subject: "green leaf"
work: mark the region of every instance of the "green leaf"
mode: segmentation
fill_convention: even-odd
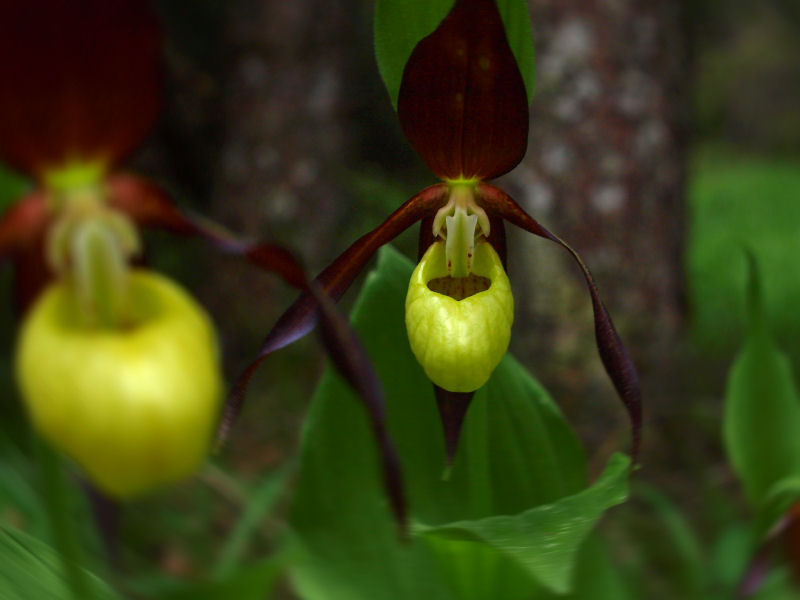
[[[563,600],[630,600],[634,597],[629,588],[630,584],[615,567],[611,560],[611,553],[607,545],[596,535],[592,535],[581,547],[574,577],[575,583],[575,590],[566,596],[557,596]]]
[[[754,550],[752,535],[749,527],[740,523],[735,523],[727,526],[718,536],[710,550],[710,556],[706,567],[711,585],[709,589],[724,590],[721,594],[715,597],[727,600],[735,597],[736,589],[739,584]]]
[[[207,581],[188,583],[173,581],[162,582],[160,587],[151,587],[146,596],[162,600],[267,600],[272,597],[273,590],[284,567],[283,557],[277,556],[264,559],[252,565],[240,566],[232,569],[222,578]]]
[[[723,432],[726,447],[731,463],[741,479],[748,497],[755,507],[760,505],[768,491],[784,477],[800,476],[800,400],[788,359],[776,346],[768,330],[760,299],[761,290],[756,262],[751,258],[748,309],[750,324],[745,343],[730,372],[726,392]]]
[[[0,597],[4,600],[62,600],[69,597],[68,587],[63,573],[61,560],[54,550],[39,540],[21,532],[4,526],[0,531]],[[115,599],[119,596],[104,582],[91,574],[87,573],[93,600]]]
[[[797,226],[800,221],[800,161],[797,156],[791,157],[748,155],[736,150],[706,144],[693,154],[688,193],[688,220],[686,259],[689,298],[692,309],[692,338],[705,352],[723,356],[740,345],[744,337],[743,318],[745,311],[744,290],[746,268],[739,251],[743,244],[751,247],[758,259],[764,294],[764,310],[783,349],[798,363],[796,357],[800,357],[800,321],[797,317],[797,308],[800,301],[800,278],[788,275],[796,271],[800,245]]]
[[[404,300],[413,265],[391,248],[381,250],[377,270],[369,275],[351,318],[373,362],[385,389],[388,421],[400,455],[413,520],[433,527],[457,521],[479,520],[499,515],[513,515],[578,494],[586,486],[585,459],[577,438],[546,393],[515,360],[506,356],[487,384],[475,396],[465,420],[460,447],[449,480],[442,480],[446,453],[432,386],[409,350],[404,321]],[[515,561],[485,543],[457,542],[455,547],[420,535],[401,543],[383,492],[374,440],[362,408],[341,378],[328,368],[313,399],[303,434],[298,482],[290,517],[299,559],[290,576],[303,599],[454,599],[463,597],[449,572],[456,562],[485,565],[482,569],[472,568],[474,589],[494,589],[490,582],[503,580],[505,592],[482,597],[500,600],[525,597],[540,586]],[[621,469],[622,457],[612,463]]]
[[[549,588],[559,593],[566,593],[570,588],[570,578],[575,561],[575,556],[581,544],[605,510],[623,502],[627,495],[627,479],[630,463],[628,457],[616,453],[610,460],[603,474],[592,486],[577,494],[565,497],[551,504],[541,505],[515,515],[497,515],[478,520],[448,523],[437,527],[420,526],[415,529],[421,533],[449,536],[459,539],[475,539],[480,540],[508,555]]]
[[[0,211],[3,211],[30,188],[30,184],[26,180],[16,173],[7,168],[3,163],[0,163]]]
[[[285,567],[286,554],[275,554],[250,564],[236,566],[223,576],[212,575],[210,578],[188,581],[151,571],[144,575],[125,582],[125,588],[133,598],[145,598],[152,600],[268,600],[272,597],[276,584]]]
[[[436,28],[453,6],[455,0],[376,0],[374,25],[375,52],[379,69],[394,107],[396,107],[404,67],[416,44]],[[532,97],[534,84],[534,50],[530,17],[525,0],[496,0],[506,29],[506,35],[521,72],[529,103]]]
[[[244,553],[248,542],[257,528],[274,506],[284,487],[291,468],[287,468],[264,478],[251,494],[239,520],[222,548],[214,572],[218,578],[223,578],[233,572],[237,564]]]
[[[636,487],[635,499],[645,502],[649,507],[649,520],[659,522],[660,526],[654,533],[659,536],[659,548],[666,548],[672,560],[670,565],[673,572],[672,582],[674,586],[675,593],[679,593],[681,598],[690,599],[704,598],[707,575],[704,563],[703,550],[699,541],[686,519],[675,504],[656,488],[645,484]]]
[[[787,476],[777,481],[764,496],[759,506],[755,528],[756,539],[764,539],[775,524],[785,515],[792,505],[800,499],[800,476]]]

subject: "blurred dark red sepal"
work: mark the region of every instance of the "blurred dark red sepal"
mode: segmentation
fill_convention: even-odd
[[[494,0],[457,0],[451,11],[434,32],[420,41],[413,51],[405,67],[398,98],[398,116],[405,135],[433,173],[444,179],[490,179],[508,172],[520,162],[526,152],[529,118],[526,91],[516,60],[508,44],[503,23]]]
[[[14,263],[14,280],[15,308],[19,314],[23,314],[52,277],[52,273],[46,263],[44,256],[45,235],[50,221],[47,194],[44,190],[36,190],[24,196],[5,211],[0,220],[0,260],[9,259]]]
[[[190,216],[179,210],[170,198],[169,194],[156,184],[146,179],[125,173],[109,176],[105,183],[110,205],[125,213],[141,227],[153,229],[162,229],[176,234],[202,238],[212,243],[223,252],[242,256],[261,268],[277,274],[293,287],[306,289],[307,283],[303,269],[291,253],[281,246],[263,243],[253,243],[237,239],[229,232],[215,224],[198,216]]]
[[[0,158],[28,174],[40,177],[44,171],[75,161],[105,160],[110,166],[118,162],[138,145],[150,130],[160,108],[161,92],[161,32],[157,21],[146,0],[4,0],[0,7]]]
[[[485,183],[479,183],[477,190],[478,202],[489,212],[499,216],[516,226],[533,234],[555,242],[569,252],[581,269],[592,301],[597,349],[604,367],[628,413],[632,432],[632,456],[634,465],[638,460],[641,442],[642,414],[642,399],[637,370],[615,328],[611,318],[600,297],[598,289],[591,273],[576,251],[560,238],[545,228],[523,210],[513,199],[500,189]]]

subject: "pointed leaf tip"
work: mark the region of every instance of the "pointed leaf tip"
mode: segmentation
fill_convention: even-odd
[[[0,80],[5,83],[0,98],[0,156],[19,169],[40,177],[50,170],[97,162],[107,167],[119,161],[140,143],[152,126],[160,106],[161,62],[161,41],[159,25],[147,2],[139,0],[83,0],[79,2],[32,0],[24,2],[0,2]]]
[[[504,25],[494,0],[457,0],[451,11],[435,31],[417,44],[404,69],[398,100],[398,115],[405,135],[433,173],[444,179],[485,179],[497,177],[511,170],[521,161],[527,147],[528,123],[528,106],[525,86],[516,61],[507,41]]]

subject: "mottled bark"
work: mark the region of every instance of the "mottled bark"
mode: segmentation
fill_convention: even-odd
[[[682,312],[682,283],[681,252],[684,206],[686,95],[685,51],[679,3],[662,0],[653,1],[599,0],[592,1],[534,0],[530,2],[537,54],[537,77],[528,154],[523,162],[504,182],[532,214],[568,241],[581,253],[594,273],[607,305],[641,372],[650,411],[675,389],[671,379]],[[609,415],[616,415],[619,428],[625,427],[622,411],[612,409],[613,394],[589,341],[592,336],[590,304],[581,280],[566,254],[540,240],[516,236],[511,241],[510,267],[518,308],[513,347],[558,398],[586,434],[600,445],[609,431]]]
[[[368,31],[360,3],[344,0],[239,0],[225,4],[222,59],[219,81],[222,125],[210,200],[210,213],[242,235],[284,244],[298,254],[311,271],[317,271],[348,245],[342,234],[354,205],[346,190],[346,175],[357,152],[359,86],[355,79],[361,64],[372,64],[372,56],[362,32]],[[321,367],[319,346],[311,339],[269,358],[251,384],[247,403],[227,453],[247,465],[279,463],[295,447],[301,419]],[[213,264],[214,277],[208,279],[204,295],[213,312],[218,315],[229,374],[234,375],[255,357],[260,341],[297,293],[276,279],[234,260],[216,259]]]
[[[341,185],[342,174],[353,154],[353,122],[349,115],[348,78],[351,74],[354,45],[360,39],[352,33],[352,23],[359,21],[358,4],[344,0],[241,0],[227,4],[221,98],[223,126],[211,201],[213,214],[242,234],[282,243],[297,251],[315,269],[343,246],[335,236],[348,208],[352,206]],[[236,302],[236,311],[275,320],[279,303],[287,304],[292,295],[277,281],[254,274],[247,268],[226,263],[223,283],[213,282],[235,291],[235,297],[216,298],[219,303]],[[259,318],[254,322],[263,336],[270,324]],[[253,354],[252,338],[241,340]],[[242,357],[248,350],[241,346],[233,350]],[[238,345],[230,338],[228,346]]]

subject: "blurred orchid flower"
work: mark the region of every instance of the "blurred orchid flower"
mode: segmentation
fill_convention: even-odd
[[[359,393],[370,415],[381,448],[387,492],[399,524],[405,524],[405,501],[396,453],[384,424],[382,391],[363,350],[345,320],[318,284],[310,283],[295,256],[280,246],[239,240],[216,224],[182,213],[160,187],[147,179],[117,170],[122,161],[139,146],[151,130],[161,108],[162,44],[160,27],[147,1],[139,0],[19,0],[0,3],[0,81],[5,82],[0,99],[0,159],[34,179],[36,185],[0,216],[0,258],[14,262],[18,308],[23,312],[58,273],[73,276],[79,269],[75,239],[103,240],[103,267],[123,269],[139,250],[137,226],[163,229],[182,235],[205,238],[224,252],[239,255],[302,291],[321,319],[323,341],[340,371]],[[104,233],[97,237],[76,234],[88,224]]]

